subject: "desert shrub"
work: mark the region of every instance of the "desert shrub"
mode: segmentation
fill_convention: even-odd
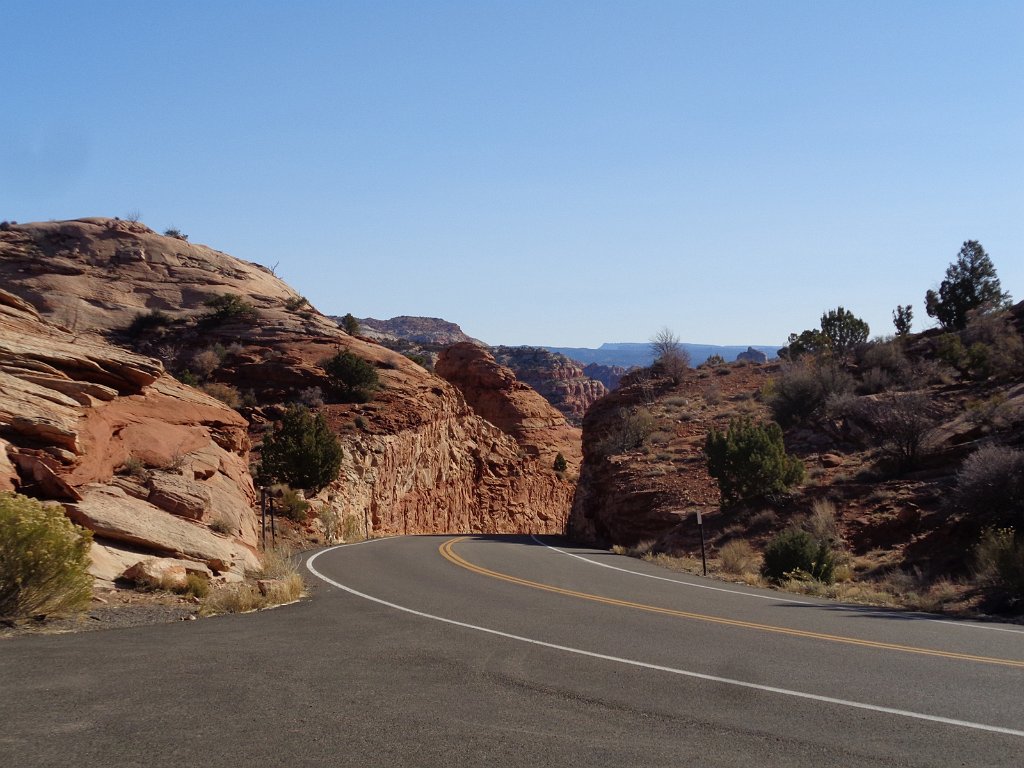
[[[323,414],[313,414],[304,406],[294,405],[288,409],[281,421],[264,440],[261,449],[261,460],[258,474],[262,482],[284,482],[293,487],[319,490],[334,480],[340,469],[342,457],[341,445],[330,429]]]
[[[177,380],[186,385],[194,387],[198,386],[200,382],[198,377],[188,369],[186,368],[176,375]]]
[[[983,446],[965,459],[957,475],[957,484],[952,496],[952,502],[955,508],[977,519],[993,524],[1014,526],[1024,531],[1024,452],[1001,446]]]
[[[717,480],[724,503],[731,503],[759,498],[784,492],[802,481],[805,473],[802,461],[786,454],[781,428],[773,422],[764,425],[756,424],[748,417],[739,417],[732,420],[724,433],[712,428],[704,444],[709,473]]]
[[[779,582],[794,575],[801,576],[805,575],[815,580],[830,584],[834,582],[835,564],[834,554],[827,543],[816,541],[812,535],[800,529],[790,528],[776,535],[765,547],[762,571],[766,578]]]
[[[929,440],[937,422],[927,397],[916,393],[903,394],[892,394],[860,404],[860,415],[865,421],[877,444],[901,471],[914,468],[930,447]]]
[[[321,387],[313,387],[305,388],[298,393],[298,402],[310,408],[318,408],[323,406],[325,402],[323,396]]]
[[[716,405],[720,403],[722,398],[721,387],[715,382],[711,382],[703,389],[703,395],[705,402],[709,405]]]
[[[172,318],[167,314],[159,310],[154,309],[147,313],[143,313],[137,314],[126,329],[126,333],[132,338],[136,338],[158,328],[166,327],[173,322]]]
[[[964,372],[978,380],[993,378],[1001,379],[1014,377],[1024,372],[1024,341],[1013,325],[1007,312],[993,314],[972,314],[963,335],[968,346],[963,361]]]
[[[870,394],[874,394],[886,391],[894,387],[895,382],[892,376],[886,370],[876,367],[867,370],[862,376],[856,387],[856,392],[863,395]]]
[[[286,310],[291,311],[297,311],[308,305],[308,300],[303,296],[294,296],[286,299],[284,303]]]
[[[425,369],[430,371],[432,368],[430,359],[427,355],[410,352],[403,353],[405,357]]]
[[[809,360],[805,360],[786,366],[762,393],[775,418],[780,424],[788,425],[805,421],[822,407],[830,396],[852,391],[853,387],[852,377],[838,366]]]
[[[975,563],[975,573],[978,580],[1009,592],[1012,597],[1017,600],[1024,599],[1024,542],[1018,539],[1013,528],[989,528],[984,531],[974,551]]]
[[[227,384],[216,382],[203,383],[199,388],[204,392],[219,400],[233,409],[241,406],[242,399],[237,388]]]
[[[84,609],[92,598],[92,578],[87,571],[90,562],[91,532],[74,525],[58,505],[45,505],[38,501],[18,494],[0,493],[0,617],[12,619],[69,612]]]
[[[208,377],[211,373],[219,367],[221,360],[219,356],[211,349],[205,349],[195,353],[191,358],[189,369],[199,377],[204,378]]]
[[[212,531],[225,535],[231,535],[234,531],[234,527],[228,519],[224,517],[214,517],[208,524],[208,528]]]
[[[726,363],[725,359],[721,355],[717,354],[711,354],[705,361],[704,365],[711,367],[715,367],[725,365]]]
[[[652,353],[655,359],[652,369],[653,372],[667,376],[675,384],[680,383],[690,364],[690,357],[677,335],[667,327],[660,330],[650,341]]]
[[[938,337],[935,342],[935,353],[937,358],[942,362],[958,371],[963,369],[966,356],[966,350],[958,334],[954,333],[947,333]]]
[[[119,473],[128,475],[136,478],[145,480],[148,476],[148,471],[144,462],[136,456],[130,456],[124,460],[119,470]]]
[[[232,322],[254,323],[258,318],[255,305],[236,294],[225,293],[206,301],[205,305],[212,310],[207,316],[208,320],[217,324]]]
[[[827,349],[838,359],[844,358],[857,345],[867,341],[870,331],[868,324],[840,305],[837,309],[828,311],[823,314],[820,321],[821,334],[824,339]]]
[[[649,409],[639,407],[637,408],[622,408],[616,413],[608,430],[604,436],[595,446],[596,453],[601,456],[610,456],[640,447],[655,428],[655,420]]]
[[[814,500],[811,513],[801,524],[802,529],[809,533],[818,542],[823,542],[835,547],[841,540],[835,506],[829,500]]]
[[[558,452],[555,458],[553,463],[553,467],[554,471],[558,472],[562,472],[566,471],[567,467],[567,461],[562,453]]]
[[[340,394],[345,399],[363,403],[372,397],[372,393],[380,387],[380,382],[376,369],[367,361],[349,352],[341,351],[331,357],[323,360],[319,363],[329,378],[331,384]]]
[[[181,230],[175,227],[170,227],[164,231],[164,235],[170,237],[178,239],[184,241],[188,241],[188,235],[184,234]]]
[[[197,573],[189,573],[186,577],[186,581],[181,593],[196,597],[201,599],[207,597],[210,591],[210,586],[209,579]]]
[[[299,523],[304,523],[309,517],[310,505],[300,493],[286,485],[276,489],[274,500],[274,506],[278,515]]]
[[[737,539],[728,542],[719,549],[719,555],[722,567],[725,572],[738,575],[743,575],[756,573],[759,559],[750,544],[745,540]]]
[[[878,380],[882,378],[879,374],[883,375],[889,386],[873,390],[875,393],[891,386],[904,386],[913,380],[912,366],[906,357],[900,344],[895,342],[885,342],[865,345],[858,349],[857,360],[861,369],[866,371],[865,379],[872,375]]]

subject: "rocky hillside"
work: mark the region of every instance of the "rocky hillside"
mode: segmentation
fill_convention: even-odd
[[[538,458],[542,465],[552,466],[557,455],[561,454],[567,461],[567,471],[578,472],[582,456],[579,429],[570,425],[565,417],[534,389],[519,380],[511,369],[500,364],[484,349],[470,342],[449,346],[441,354],[435,367],[437,374],[454,384],[464,395],[475,411],[515,439],[529,455]]]
[[[501,346],[488,348],[498,363],[510,369],[520,381],[532,387],[572,422],[578,425],[590,404],[604,395],[608,389],[600,381],[585,374],[581,365],[563,355],[534,347],[514,347]],[[471,344],[486,349],[485,343],[465,335],[457,324],[436,318],[401,316],[385,320],[369,318],[359,320],[360,326],[359,335],[377,342],[412,359],[431,369],[447,347],[457,344]],[[619,371],[599,366],[594,369],[616,383],[623,370]],[[342,324],[342,318],[332,317],[337,323]]]
[[[726,544],[741,539],[759,549],[771,535],[795,523],[805,524],[817,503],[828,502],[835,511],[835,535],[849,558],[853,579],[913,581],[915,590],[971,580],[973,548],[986,526],[1021,525],[1024,516],[1024,355],[1024,304],[1018,304],[1009,314],[980,317],[960,333],[929,332],[901,341],[862,345],[843,367],[806,357],[797,363],[738,363],[692,369],[677,386],[644,370],[628,374],[621,388],[593,406],[584,421],[584,461],[570,524],[572,534],[585,541],[636,546],[678,554],[700,553],[694,512],[703,511],[712,557]],[[702,450],[710,428],[722,430],[737,416],[783,423],[786,447],[804,463],[808,479],[789,494],[723,507],[716,482],[709,474]]]
[[[476,413],[458,389],[401,355],[366,339],[351,337],[268,270],[207,247],[156,234],[141,224],[105,219],[12,225],[0,234],[0,275],[8,289],[33,303],[41,315],[63,325],[71,335],[95,328],[135,350],[159,359],[168,370],[239,407],[255,444],[286,403],[300,400],[323,412],[343,443],[344,455],[341,477],[315,500],[323,518],[375,534],[397,533],[562,531],[570,508],[573,486],[509,435]],[[320,361],[340,351],[347,351],[375,366],[382,385],[370,403],[336,403]]]
[[[573,422],[579,424],[590,405],[605,395],[608,390],[602,383],[587,375],[580,364],[562,355],[540,348],[497,346],[490,350],[497,362],[513,371],[518,379],[539,392],[544,398]]]
[[[438,318],[407,316],[399,316],[385,320],[367,318],[359,319],[362,335],[382,342],[397,340],[403,340],[431,347],[444,347],[458,343],[474,343],[482,346],[483,343],[466,335],[457,324]],[[341,318],[331,318],[340,322]]]
[[[93,334],[69,331],[44,321],[29,303],[0,290],[0,488],[62,503],[72,519],[95,532],[92,573],[102,580],[113,581],[138,564],[154,557],[190,560],[190,569],[236,579],[245,571],[258,567],[254,490],[247,463],[249,446],[245,419],[219,401],[177,381],[156,361],[119,349]]]

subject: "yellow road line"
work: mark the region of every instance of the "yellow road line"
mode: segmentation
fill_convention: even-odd
[[[672,609],[612,598],[553,586],[498,572],[470,563],[454,552],[454,545],[467,539],[467,536],[448,540],[439,546],[439,552],[447,560],[460,567],[481,575],[531,588],[604,604],[699,621],[798,637],[907,653],[1006,666],[1024,669],[1024,660],[1013,660],[917,647],[815,632]]]

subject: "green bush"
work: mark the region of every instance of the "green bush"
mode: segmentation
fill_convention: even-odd
[[[279,425],[264,439],[261,449],[261,461],[258,475],[261,482],[282,482],[294,487],[317,491],[336,479],[343,459],[341,445],[330,429],[322,413],[314,416],[305,406],[293,405],[288,409]]]
[[[567,461],[562,453],[558,452],[554,460],[553,467],[554,471],[558,472],[562,472],[566,471],[567,467]]]
[[[732,419],[726,433],[712,428],[706,439],[705,451],[709,472],[717,481],[725,504],[782,493],[803,481],[805,472],[802,462],[786,453],[781,428],[773,422],[763,425],[756,424],[748,416]]]
[[[975,572],[978,579],[1009,593],[1012,598],[1019,600],[1024,599],[1024,542],[1017,539],[1013,528],[986,529],[975,549]]]
[[[328,376],[332,385],[336,389],[343,399],[359,402],[365,402],[372,398],[372,393],[380,387],[380,381],[376,370],[372,364],[349,352],[341,351],[331,357],[321,361],[320,365]]]
[[[137,314],[127,328],[126,333],[132,338],[136,338],[158,328],[162,328],[172,324],[173,320],[169,315],[159,310],[155,309],[149,312]]]
[[[205,306],[210,307],[212,311],[207,316],[208,320],[215,323],[241,322],[252,323],[257,320],[258,316],[255,305],[245,300],[240,296],[236,294],[225,293],[206,301]]]
[[[834,582],[835,556],[827,541],[817,541],[810,533],[793,527],[780,533],[770,540],[765,549],[762,571],[766,578],[777,581],[793,576],[807,576],[825,583]]]
[[[16,494],[0,493],[0,617],[17,618],[64,613],[84,609],[92,598],[92,578],[87,572],[92,533],[74,525],[59,506],[42,504],[38,501]]]
[[[285,486],[280,489],[280,496],[275,498],[274,505],[278,514],[289,519],[299,523],[303,523],[309,518],[310,504],[296,491],[289,487]]]

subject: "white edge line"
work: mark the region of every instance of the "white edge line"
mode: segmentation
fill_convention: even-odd
[[[685,677],[852,708],[893,715],[919,720],[1020,737],[1024,737],[1024,730],[1020,730],[898,709],[781,688],[629,659],[546,642],[423,612],[368,595],[331,579],[317,570],[313,564],[317,557],[337,549],[384,539],[375,539],[348,545],[338,545],[315,553],[306,560],[306,567],[310,572],[325,582],[350,594],[387,607],[423,618],[500,637],[551,649],[625,665],[673,674]]]
[[[531,533],[530,537],[537,543],[546,548],[558,553],[580,560],[589,564],[642,577],[681,585],[694,588],[739,595],[752,598],[802,605],[820,605],[818,603],[774,596],[775,595],[761,595],[740,590],[701,584],[649,574],[643,573],[596,561],[551,545],[547,544]]]
[[[791,604],[834,607],[825,603],[805,601],[788,598],[757,594],[740,590],[693,583],[681,580],[643,573],[596,561],[548,544],[538,539],[536,535],[530,534],[531,539],[542,546],[558,553],[580,560],[589,564],[642,577],[673,583],[694,588],[728,593],[753,598]],[[1015,634],[1024,634],[1024,630],[1015,629],[965,621],[961,622],[945,619],[940,619],[908,613],[900,613],[901,618],[949,625],[963,628],[1003,632]],[[868,615],[887,615],[897,612],[888,609],[864,605],[856,605],[845,609]],[[834,606],[845,607],[842,603],[835,603]]]

